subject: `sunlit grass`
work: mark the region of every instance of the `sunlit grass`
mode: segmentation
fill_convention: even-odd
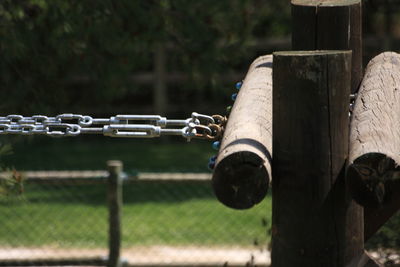
[[[122,238],[123,246],[128,247],[138,245],[230,245],[251,246],[255,243],[265,245],[269,239],[268,230],[270,226],[271,199],[267,198],[264,202],[252,209],[244,211],[238,211],[230,209],[217,202],[213,195],[209,183],[184,183],[132,183],[124,185],[123,229]],[[106,203],[106,185],[66,185],[62,186],[29,184],[25,188],[25,194],[19,199],[2,199],[0,203],[0,246],[39,246],[105,248],[107,246],[108,214]],[[263,225],[262,221],[267,221],[267,225]]]

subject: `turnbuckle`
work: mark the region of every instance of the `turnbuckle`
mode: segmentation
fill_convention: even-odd
[[[187,127],[181,129],[177,129],[163,128],[159,126],[139,124],[133,125],[135,124],[112,124],[103,126],[103,133],[105,136],[116,137],[142,138],[150,138],[159,137],[164,134],[165,135],[178,135],[182,136],[186,138],[191,138],[195,133]]]
[[[199,115],[203,117],[204,115],[197,114],[193,117],[193,112],[192,117],[184,120],[170,119],[157,115],[117,115],[110,118],[109,122],[112,126],[112,124],[128,124],[128,125],[137,123],[140,125],[147,125],[146,122],[150,125],[160,126],[161,128],[165,128],[169,126],[188,126],[192,122],[200,125],[200,120],[196,116]]]
[[[159,137],[161,134],[161,128],[160,126],[148,125],[142,125],[136,124],[138,125],[128,124],[109,124],[111,125],[107,125],[103,126],[103,134],[106,136],[115,137],[119,137],[146,138]]]

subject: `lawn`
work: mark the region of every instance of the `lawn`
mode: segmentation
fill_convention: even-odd
[[[229,245],[252,246],[256,244],[265,245],[269,239],[268,232],[270,221],[271,199],[269,198],[255,208],[245,211],[238,211],[229,209],[218,203],[212,194],[210,185],[204,182],[154,183],[137,182],[124,185],[123,232],[122,240],[124,248],[139,245],[211,245],[224,246]],[[27,247],[39,246],[101,248],[107,247],[107,226],[106,189],[105,185],[48,185],[26,184],[24,196],[20,198],[3,198],[0,202],[0,211],[2,215],[0,219],[0,246],[19,246]]]
[[[255,243],[266,244],[270,238],[269,231],[271,220],[271,198],[267,197],[261,204],[247,211],[237,211],[229,209],[217,202],[209,185],[205,184],[172,183],[156,184],[130,184],[124,186],[123,246],[167,244],[165,245],[233,245],[249,246]],[[207,159],[215,153],[209,142],[194,140],[188,143],[179,138],[143,139],[119,139],[87,136],[74,138],[24,137],[2,137],[3,143],[13,143],[13,154],[2,157],[2,163],[8,167],[14,167],[18,170],[35,170],[104,169],[106,160],[119,159],[124,162],[124,167],[126,172],[149,171],[207,172]],[[0,224],[0,246],[107,247],[107,222],[106,193],[104,185],[33,185],[25,185],[25,192],[21,200],[0,199]],[[398,230],[399,212],[366,244],[370,248],[399,246]]]
[[[122,241],[125,247],[140,245],[227,245],[253,246],[255,243],[265,245],[269,238],[268,231],[271,220],[271,199],[269,198],[253,209],[242,211],[232,210],[219,203],[214,196],[210,184],[203,182],[156,183],[146,182],[124,184],[123,233]],[[107,226],[106,188],[104,184],[91,185],[65,184],[53,185],[26,183],[23,196],[19,199],[3,197],[0,202],[0,225],[0,245],[5,246],[103,247],[107,247]],[[124,168],[126,172],[149,171],[207,172],[208,158],[215,153],[210,142],[195,140],[189,143],[179,138],[145,139],[119,139],[89,136],[58,139],[37,136],[33,138],[25,137],[6,137],[2,141],[13,145],[13,153],[2,158],[2,162],[8,167],[13,167],[19,170],[33,170],[104,169],[106,160],[119,159],[124,162]]]

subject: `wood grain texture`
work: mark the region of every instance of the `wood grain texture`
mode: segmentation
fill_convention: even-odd
[[[357,92],[363,75],[362,64],[362,5],[361,0],[292,0],[292,17],[293,23],[292,46],[293,50],[344,49],[352,50],[351,85],[351,92]],[[363,209],[356,202],[351,200],[350,193],[345,183],[344,178],[340,178],[335,188],[334,193],[338,197],[342,196],[344,202],[337,203],[346,209],[345,222],[346,227],[345,232],[345,239],[347,243],[345,255],[345,262],[351,262],[353,258],[358,256],[360,249],[363,245],[363,227],[364,223],[363,218]],[[350,100],[343,100],[347,103]]]
[[[351,123],[350,140],[349,166],[347,178],[354,197],[361,204],[368,207],[376,207],[383,204],[389,200],[391,192],[386,184],[394,180],[400,179],[399,170],[398,166],[400,161],[400,55],[392,52],[387,52],[379,55],[370,61],[367,67],[365,76],[362,82],[359,94],[356,100]]]
[[[265,196],[267,192],[270,179],[271,167],[270,163],[272,150],[272,55],[268,55],[256,59],[251,65],[232,109],[223,137],[212,180],[214,191],[218,199],[224,204],[229,207],[237,209],[244,209],[249,208],[260,202]]]
[[[352,50],[353,54],[352,59],[352,87],[351,91],[356,92],[362,78],[362,9],[361,0],[292,0],[292,50]]]
[[[385,52],[372,59],[369,63],[356,100],[351,122],[349,164],[347,172],[347,182],[352,193],[353,198],[365,207],[365,239],[367,239],[374,233],[400,208],[400,129],[400,55],[392,52]]]
[[[347,230],[349,223],[356,224],[356,229],[363,229],[362,221],[349,222],[354,214],[348,212],[351,199],[346,193],[344,182],[344,168],[348,153],[348,98],[350,91],[351,52],[335,51],[312,51],[308,52],[288,52],[274,53],[273,76],[274,89],[273,94],[273,173],[274,177],[273,186],[272,267],[307,266],[343,266],[363,253],[362,234],[357,230],[351,233]]]

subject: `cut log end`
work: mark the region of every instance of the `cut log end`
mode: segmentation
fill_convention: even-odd
[[[270,175],[271,171],[272,133],[272,56],[268,55],[257,58],[251,65],[238,94],[229,117],[224,133],[215,166],[212,181],[214,192],[219,201],[230,208],[239,209],[247,209],[262,201],[266,194],[268,189],[268,183],[272,179]]]
[[[386,155],[381,153],[367,153],[358,158],[348,167],[347,174],[347,182],[353,198],[357,202],[364,207],[377,208],[390,201],[392,193],[390,184],[396,179],[398,179],[398,168],[394,160]]]
[[[269,185],[269,177],[268,172],[265,166],[265,161],[255,153],[244,151],[231,154],[218,163],[215,169],[213,179],[212,181],[215,194],[220,202],[231,208],[238,209],[248,209],[261,202],[267,193]]]

